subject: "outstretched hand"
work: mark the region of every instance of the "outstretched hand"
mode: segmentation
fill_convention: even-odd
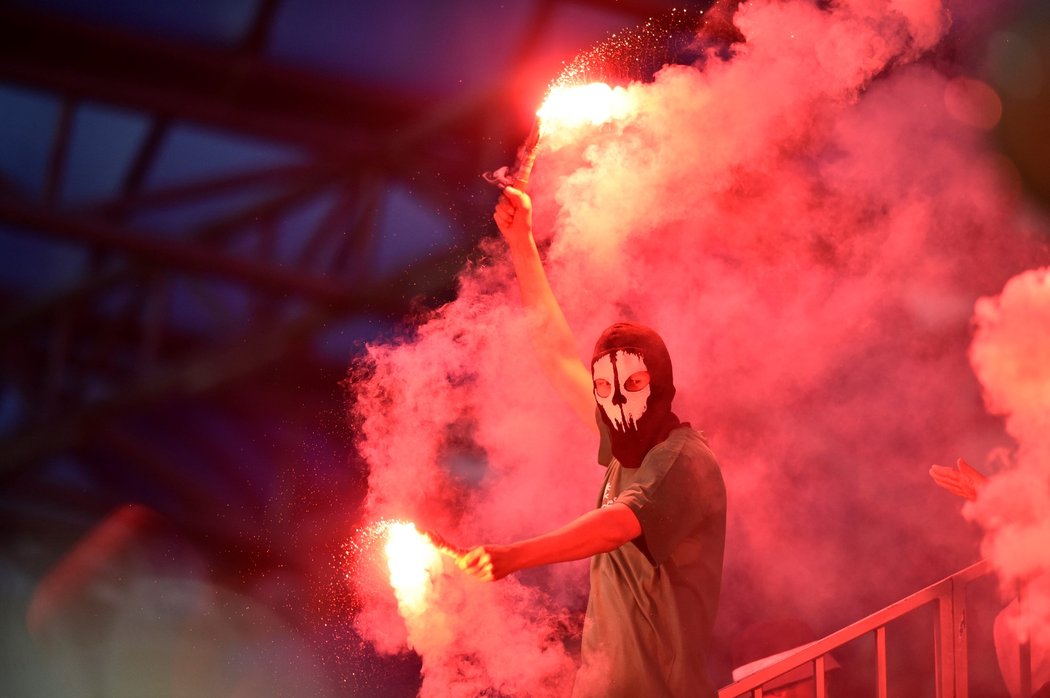
[[[504,188],[495,208],[493,217],[502,235],[509,245],[514,246],[528,241],[532,231],[532,205],[529,195],[513,187]]]
[[[962,458],[958,458],[955,468],[935,464],[931,467],[929,472],[935,483],[947,491],[971,501],[976,500],[977,494],[986,482],[988,478],[970,465]]]
[[[493,581],[498,580],[517,570],[512,561],[511,550],[510,546],[500,546],[489,545],[475,547],[457,559],[457,564],[463,571],[483,581]]]

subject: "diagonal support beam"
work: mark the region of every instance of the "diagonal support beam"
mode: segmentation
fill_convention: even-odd
[[[290,272],[265,263],[218,253],[215,249],[195,244],[168,240],[158,234],[124,229],[105,222],[71,218],[26,204],[0,199],[0,218],[13,226],[56,238],[107,249],[162,268],[173,268],[188,273],[234,280],[274,293],[298,295],[316,302],[338,306],[348,305],[357,293],[354,287],[345,282]]]

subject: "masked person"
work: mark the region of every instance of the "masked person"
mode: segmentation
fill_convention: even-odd
[[[549,285],[532,235],[531,203],[526,193],[507,187],[493,215],[510,249],[541,367],[557,390],[587,424],[597,427],[600,437],[598,461],[607,468],[596,507],[560,528],[520,542],[475,547],[460,559],[461,568],[482,579],[494,580],[525,568],[591,557],[589,598],[583,632],[581,664],[573,689],[573,696],[709,697],[716,693],[707,673],[707,651],[719,596],[725,536],[726,498],[720,468],[704,437],[679,419],[671,409],[675,391],[671,361],[662,339],[652,329],[633,323],[614,323],[598,339],[588,368],[576,353],[576,342]]]

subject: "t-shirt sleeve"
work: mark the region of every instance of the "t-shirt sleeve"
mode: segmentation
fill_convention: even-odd
[[[641,525],[642,535],[635,542],[652,564],[659,565],[668,560],[675,549],[688,537],[695,534],[708,518],[725,510],[725,490],[720,471],[713,455],[706,448],[690,452],[668,449],[651,455],[647,459],[645,475],[629,485],[617,496],[616,501],[626,504],[636,515]]]

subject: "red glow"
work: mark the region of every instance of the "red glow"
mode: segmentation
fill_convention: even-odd
[[[550,281],[586,360],[590,343],[611,321],[632,316],[660,330],[675,360],[675,413],[705,429],[726,469],[734,540],[726,574],[753,575],[766,608],[786,607],[815,620],[846,616],[859,588],[902,597],[945,571],[939,561],[973,555],[974,535],[958,518],[958,502],[933,490],[925,471],[932,459],[969,456],[975,466],[1008,435],[984,413],[966,356],[973,301],[1046,256],[1031,243],[1047,226],[1019,210],[1000,187],[993,158],[944,104],[947,79],[930,66],[908,66],[940,36],[946,18],[936,3],[914,3],[891,32],[859,1],[820,10],[807,3],[744,3],[735,19],[748,41],[730,60],[710,59],[703,70],[672,65],[650,82],[627,86],[630,124],[579,115],[594,106],[554,89],[540,114],[546,132],[531,187],[536,234]],[[587,426],[576,424],[538,368],[513,269],[496,240],[489,264],[469,266],[459,277],[458,295],[403,342],[369,346],[369,380],[356,386],[354,408],[361,427],[359,448],[369,462],[369,516],[409,511],[472,542],[514,540],[576,517],[596,495],[594,441]],[[482,587],[459,575],[441,575],[428,612],[409,623],[410,642],[428,664],[421,695],[476,695],[514,684],[520,694],[551,695],[537,680],[549,658],[548,598],[530,597],[510,578]],[[578,607],[586,587],[586,566],[552,566],[543,582],[565,607]],[[747,617],[756,600],[730,584],[723,595],[720,618]],[[390,623],[374,614],[357,619],[364,638],[387,643]],[[898,565],[857,565],[857,559],[877,560],[906,537],[910,546]],[[1025,338],[1039,324],[1021,323]],[[561,129],[558,114],[576,117]]]

